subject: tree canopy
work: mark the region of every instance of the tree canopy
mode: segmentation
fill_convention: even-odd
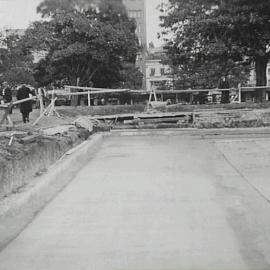
[[[33,75],[33,56],[24,51],[21,45],[20,41],[20,37],[15,33],[8,33],[0,37],[0,82],[7,81],[10,85],[14,85],[23,83],[30,84],[34,84],[35,82]]]
[[[35,78],[42,84],[46,84],[50,81],[55,80],[61,80],[73,85],[92,85],[106,87],[118,87],[121,83],[121,72],[124,67],[124,63],[135,63],[137,53],[139,49],[137,37],[135,33],[136,27],[135,22],[129,19],[125,8],[121,0],[102,0],[98,1],[84,0],[45,0],[39,5],[38,10],[46,20],[33,23],[31,27],[27,29],[24,39],[25,49],[32,51],[46,51],[47,55],[40,63],[36,69]]]
[[[255,63],[256,69],[257,85],[261,86],[266,84],[266,66],[270,56],[269,44],[270,38],[270,1],[260,0],[169,0],[168,6],[163,9],[164,14],[161,18],[162,24],[165,28],[165,32],[171,32],[173,36],[168,45],[168,48],[171,62],[184,72],[185,75],[194,74],[199,77],[206,78],[213,82],[222,75],[230,75],[242,82],[247,79],[248,71],[248,66],[251,62]],[[212,75],[212,79],[206,77]]]

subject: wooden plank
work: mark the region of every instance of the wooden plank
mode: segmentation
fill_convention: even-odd
[[[17,136],[26,136],[27,134],[27,132],[21,131],[0,131],[0,137],[11,137],[12,135]]]
[[[93,92],[92,91],[100,92],[103,91],[107,91],[116,92],[120,90],[126,91],[130,91],[130,89],[117,89],[101,88],[87,87],[71,86],[63,86],[68,89],[81,90],[89,92],[87,91],[89,91]]]
[[[89,91],[90,94],[104,94],[119,93],[128,92],[128,90],[121,89],[119,90],[110,90],[94,91]],[[88,95],[88,92],[68,92],[66,93],[58,93],[58,94],[56,93],[57,96],[75,96],[84,95]]]
[[[185,116],[181,117],[170,117],[162,118],[146,119],[142,119],[142,122],[147,123],[161,123],[165,122],[163,123],[177,122],[181,120],[185,120]]]
[[[182,112],[178,113],[164,113],[146,114],[122,114],[114,115],[98,116],[94,116],[90,118],[93,119],[104,120],[125,119],[137,119],[135,118],[146,119],[162,118],[167,117],[182,117],[187,116],[193,114],[190,112]]]
[[[37,97],[35,96],[32,97],[20,100],[15,101],[13,102],[13,106],[16,105],[29,101],[31,101],[37,99]],[[7,104],[9,104],[8,102]]]
[[[135,124],[135,125],[143,122],[144,123],[174,123],[183,120],[187,119],[185,117],[187,116],[183,116],[181,117],[173,117],[159,118],[143,119],[126,120],[125,119],[124,124]]]
[[[32,126],[34,126],[43,118],[46,113],[48,113],[52,106],[52,103],[49,104],[49,105],[40,115],[34,122],[33,124],[32,122]]]

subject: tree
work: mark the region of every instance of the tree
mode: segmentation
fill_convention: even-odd
[[[23,83],[35,85],[35,81],[33,75],[33,56],[24,50],[22,48],[20,42],[20,37],[16,34],[8,34],[0,37],[0,77],[0,81],[7,81],[11,85],[21,84]]]
[[[192,65],[196,64],[196,67],[202,68],[204,63],[215,61],[214,69],[219,66],[218,72],[232,73],[233,69],[243,68],[240,72],[242,75],[246,73],[245,67],[253,61],[256,67],[257,86],[261,86],[266,85],[266,66],[270,57],[269,43],[270,37],[270,1],[260,0],[255,1],[251,0],[169,0],[169,4],[162,18],[162,25],[168,30],[173,32],[173,38],[169,46],[170,55],[174,64],[185,67],[191,64],[190,71],[194,68]]]
[[[78,85],[85,86],[94,84],[96,86],[102,84],[105,87],[113,87],[119,83],[120,75],[124,62],[135,63],[137,52],[139,48],[137,38],[135,33],[136,27],[134,21],[129,19],[124,6],[121,0],[103,0],[96,2],[95,1],[79,0],[64,1],[58,0],[44,0],[37,9],[47,20],[39,22],[35,22],[26,32],[24,39],[25,48],[34,51],[38,51],[42,50],[47,52],[46,59],[39,64],[36,70],[36,78],[41,80],[42,83],[49,80],[64,80],[73,85]],[[100,76],[104,79],[101,84]]]
[[[135,90],[141,90],[143,85],[143,76],[142,72],[138,68],[131,64],[128,64],[128,63],[124,65],[124,69],[121,72],[122,89],[123,88]]]
[[[99,3],[97,2],[99,1],[91,0],[88,1],[84,0],[43,0],[37,8],[37,12],[41,14],[43,18],[54,17],[56,13],[63,12],[63,11],[70,12],[74,11],[75,10],[82,12],[85,10],[89,10],[88,9],[91,5]]]

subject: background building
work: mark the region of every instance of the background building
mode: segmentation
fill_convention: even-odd
[[[172,90],[173,88],[173,74],[171,69],[169,65],[164,65],[161,60],[165,57],[166,53],[163,46],[158,47],[156,48],[152,45],[153,46],[149,46],[148,53],[146,59],[146,88],[149,92],[152,88],[159,90]]]
[[[126,7],[128,14],[130,18],[134,18],[136,20],[137,28],[137,33],[139,40],[140,45],[145,46],[145,48],[147,44],[146,27],[146,13],[145,0],[123,0],[123,2]]]
[[[127,10],[129,17],[135,19],[137,26],[136,32],[139,40],[139,42],[142,48],[141,52],[138,55],[137,60],[137,64],[144,76],[143,85],[143,86],[146,90],[146,67],[145,62],[146,58],[147,44],[146,23],[146,9],[145,0],[123,0],[123,2]]]

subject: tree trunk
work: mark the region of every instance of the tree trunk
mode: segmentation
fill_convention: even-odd
[[[76,106],[80,105],[79,102],[80,101],[78,96],[72,96],[71,99],[71,106]],[[80,82],[80,78],[76,77],[76,86],[79,86]],[[78,90],[72,90],[72,92],[78,92]],[[75,85],[74,83],[73,86]]]
[[[267,79],[266,72],[268,60],[266,57],[261,57],[257,56],[255,60],[256,81],[256,86],[266,86],[267,84]],[[266,94],[266,89],[264,88],[260,88],[256,90],[256,98],[258,102],[265,102]]]

